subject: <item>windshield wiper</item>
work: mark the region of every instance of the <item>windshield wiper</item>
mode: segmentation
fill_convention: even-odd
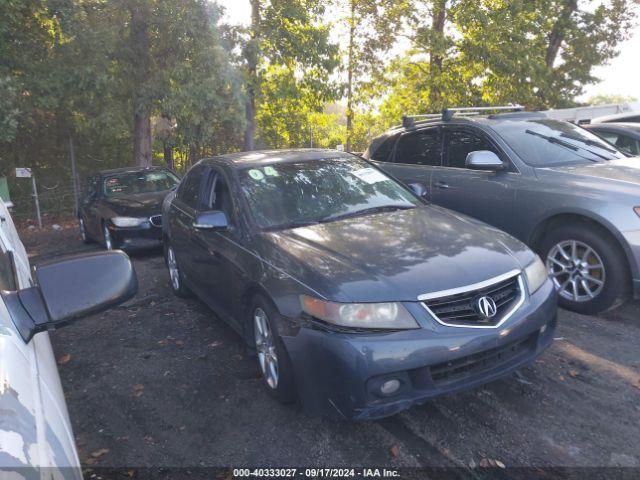
[[[366,215],[376,213],[412,209],[416,207],[414,205],[402,204],[391,204],[393,205],[388,205],[365,208],[360,210],[335,214],[330,215],[321,219],[320,222],[324,223],[353,217]]]
[[[604,159],[609,160],[607,158],[583,148],[561,139],[560,138],[546,135],[528,129],[524,132],[531,135],[537,136],[549,142],[550,143],[559,145],[569,149],[573,151],[577,152],[582,149],[587,151],[592,154]],[[582,155],[578,155],[585,159],[593,162],[597,162],[597,160],[586,157]]]
[[[565,147],[570,149],[574,151],[578,151],[580,147],[574,145],[559,138],[546,135],[527,129],[525,133],[540,137],[551,143],[557,144]]]
[[[608,147],[604,144],[588,138],[584,138],[576,137],[569,135],[565,133],[561,133],[560,136],[563,137],[583,143],[592,147],[597,147],[608,152],[613,153],[618,153],[618,151]],[[587,150],[587,151],[597,155],[595,152],[591,152],[591,150]]]

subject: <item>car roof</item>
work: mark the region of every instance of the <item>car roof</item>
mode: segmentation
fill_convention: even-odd
[[[103,170],[98,172],[100,176],[122,173],[134,173],[146,171],[154,171],[165,170],[163,171],[169,170],[165,167],[155,166],[147,167],[143,167],[131,166],[129,167],[123,167],[112,169]]]
[[[250,167],[269,164],[294,163],[334,158],[354,158],[352,154],[329,149],[310,149],[263,150],[233,153],[204,159],[201,162],[209,164],[223,164],[231,168],[242,169]]]
[[[415,121],[411,127],[407,127],[400,125],[392,127],[372,140],[370,146],[378,147],[385,139],[396,134],[417,131],[429,126],[464,125],[488,125],[510,121],[522,121],[546,119],[552,120],[544,112],[531,112],[519,111],[517,112],[498,113],[487,115],[455,115],[449,120],[445,120],[441,117],[425,120],[421,120]]]

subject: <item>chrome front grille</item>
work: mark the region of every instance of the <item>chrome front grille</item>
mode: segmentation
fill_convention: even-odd
[[[153,226],[160,227],[162,226],[162,215],[154,215],[149,218],[150,222]]]
[[[449,326],[461,327],[494,328],[503,323],[524,301],[524,285],[519,271],[514,271],[493,279],[466,287],[423,295],[419,297],[423,305],[439,323]],[[491,316],[483,315],[483,309],[478,303],[484,299],[495,306],[491,310],[495,310]]]

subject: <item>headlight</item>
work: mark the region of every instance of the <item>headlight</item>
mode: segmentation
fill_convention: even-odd
[[[312,316],[326,322],[345,327],[381,329],[407,329],[420,328],[415,320],[402,304],[397,302],[377,303],[337,303],[320,300],[309,296],[301,295],[301,302],[303,311]]]
[[[544,283],[548,277],[548,273],[545,266],[538,255],[536,255],[534,261],[530,265],[526,267],[525,274],[530,294],[535,293]]]
[[[113,217],[111,219],[112,223],[118,227],[134,227],[139,226],[143,223],[147,221],[147,218],[127,217]]]

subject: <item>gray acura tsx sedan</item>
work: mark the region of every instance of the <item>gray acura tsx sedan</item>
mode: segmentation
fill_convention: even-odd
[[[241,153],[201,160],[189,171],[175,192],[168,194],[163,206],[164,246],[172,288],[178,296],[194,293],[240,333],[251,351],[255,350],[266,388],[283,403],[299,399],[308,411],[343,418],[367,419],[387,416],[438,395],[473,387],[498,378],[532,361],[551,344],[556,322],[556,293],[540,258],[516,238],[468,217],[430,204],[367,161],[350,154],[324,150],[291,150]]]

